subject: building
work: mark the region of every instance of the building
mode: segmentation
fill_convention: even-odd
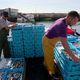
[[[18,15],[18,9],[6,8],[5,9],[1,9],[0,12],[1,13],[4,11],[8,12],[10,17],[17,17]]]

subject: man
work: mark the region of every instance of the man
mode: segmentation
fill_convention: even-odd
[[[68,24],[69,25],[71,26],[77,23],[79,19],[79,15],[76,11],[72,11],[70,12],[69,12],[67,16],[63,18],[61,18],[55,21],[55,23],[53,23],[53,25],[48,29],[43,38],[43,43],[44,57],[44,63],[47,68],[50,75],[54,75],[54,80],[56,80],[55,77],[55,72],[54,57],[54,53],[53,49],[54,49],[57,42],[60,41],[61,41],[62,44],[64,48],[67,53],[65,54],[68,54],[70,58],[77,62],[79,62],[79,60],[75,55],[70,49],[69,45],[68,44],[67,37],[66,33],[67,34],[66,32]]]
[[[10,58],[11,56],[9,47],[7,37],[9,33],[9,28],[13,27],[14,25],[15,27],[15,23],[11,23],[7,20],[8,18],[8,12],[4,12],[1,14],[0,21],[0,56],[1,58],[2,48],[3,50],[4,58]]]

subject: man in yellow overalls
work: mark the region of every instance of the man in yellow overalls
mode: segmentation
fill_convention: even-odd
[[[79,19],[79,14],[75,11],[70,11],[66,17],[62,18],[59,19],[54,22],[56,23],[53,23],[53,24],[47,31],[44,36],[42,41],[43,43],[44,57],[44,63],[48,71],[51,76],[53,75],[54,79],[52,80],[57,80],[55,72],[54,59],[54,53],[53,49],[55,48],[55,44],[59,41],[61,41],[63,46],[70,58],[77,62],[79,62],[79,60],[70,49],[69,45],[68,44],[66,33],[67,26],[70,25],[71,26],[77,23]]]

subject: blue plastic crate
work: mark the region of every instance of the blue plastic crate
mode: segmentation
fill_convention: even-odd
[[[68,41],[71,42],[76,42],[76,36],[75,36],[68,34],[67,37]]]

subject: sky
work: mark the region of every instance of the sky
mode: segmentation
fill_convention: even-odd
[[[80,0],[0,0],[0,9],[9,8],[13,8],[18,9],[18,12],[27,13],[66,13],[72,10],[75,10],[79,12],[80,14]]]

